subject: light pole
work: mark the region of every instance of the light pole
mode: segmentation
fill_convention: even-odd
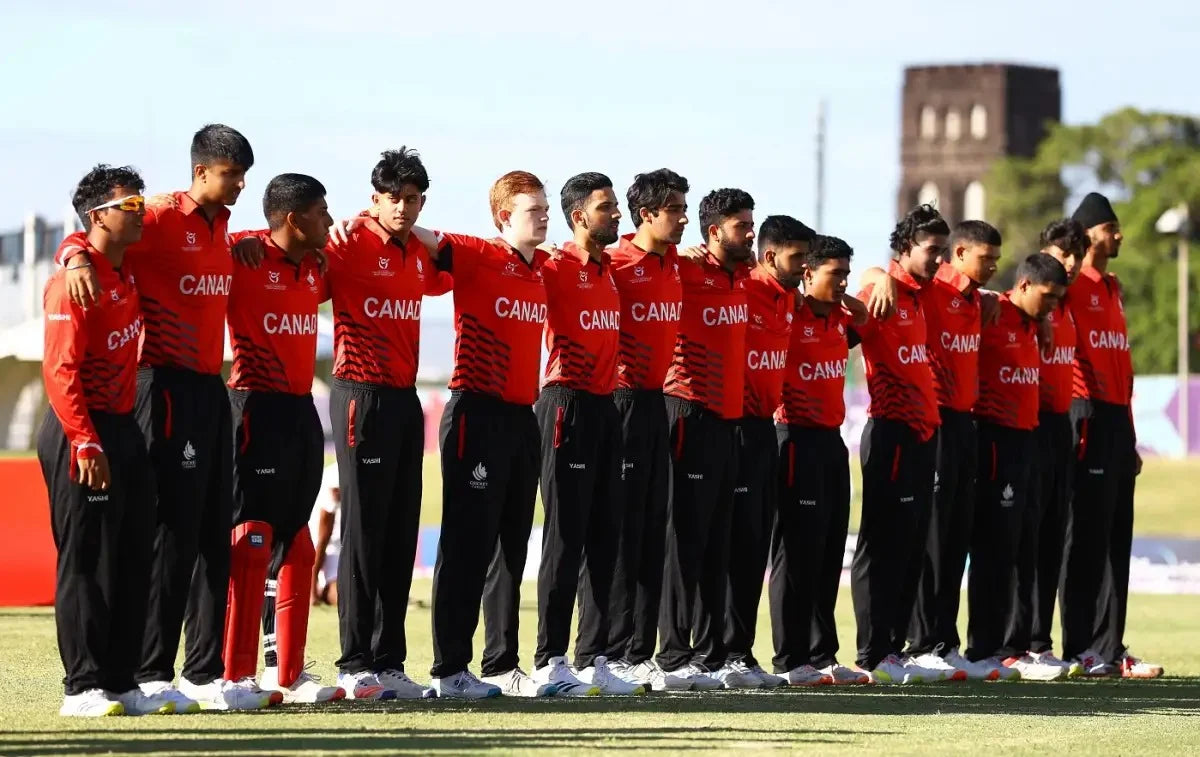
[[[1177,234],[1177,384],[1177,424],[1182,443],[1181,457],[1187,458],[1189,451],[1189,338],[1188,319],[1189,297],[1189,242],[1190,229],[1188,205],[1182,204],[1165,212],[1156,223],[1156,231],[1165,234]]]

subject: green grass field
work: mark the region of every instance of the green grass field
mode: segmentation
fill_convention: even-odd
[[[435,701],[392,703],[345,702],[322,706],[284,707],[253,714],[220,713],[81,721],[57,717],[61,693],[53,620],[49,609],[0,611],[0,686],[5,693],[0,754],[50,755],[95,753],[265,755],[270,754],[453,753],[554,751],[573,752],[599,748],[646,752],[808,750],[822,754],[865,749],[888,754],[986,754],[1034,752],[1200,754],[1200,597],[1133,596],[1128,637],[1135,650],[1166,665],[1171,677],[1155,681],[933,684],[924,686],[684,694],[578,700],[495,700],[478,703]],[[411,674],[425,681],[431,657],[428,580],[415,585],[409,617]],[[332,608],[313,609],[308,656],[317,661],[314,670],[329,681],[337,653],[336,614]],[[532,649],[536,618],[533,584],[525,584],[521,629],[526,658]],[[844,648],[854,646],[849,592],[844,591],[839,603],[839,627]],[[769,660],[769,625],[763,611],[756,653]]]

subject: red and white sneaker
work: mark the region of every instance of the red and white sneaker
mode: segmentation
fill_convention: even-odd
[[[1164,668],[1160,665],[1145,662],[1127,653],[1116,663],[1122,678],[1151,679],[1160,677],[1164,675]]]
[[[1101,655],[1093,649],[1087,649],[1075,659],[1083,667],[1083,675],[1087,677],[1111,677],[1116,675],[1120,672],[1117,667],[1103,659]]]

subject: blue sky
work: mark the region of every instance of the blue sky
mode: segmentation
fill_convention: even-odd
[[[667,165],[690,178],[693,209],[704,192],[719,186],[740,186],[755,195],[759,216],[784,211],[811,222],[814,206],[814,133],[817,102],[824,97],[829,107],[825,228],[856,247],[858,268],[884,260],[898,178],[900,89],[904,65],[993,61],[1048,65],[1060,68],[1066,122],[1085,122],[1121,106],[1200,113],[1195,77],[1200,6],[1188,0],[1148,0],[1139,3],[1093,2],[922,3],[912,12],[893,2],[646,2],[394,3],[335,2],[81,3],[4,3],[5,39],[0,51],[0,162],[5,180],[0,186],[1,227],[16,226],[27,211],[62,216],[74,183],[94,162],[129,163],[142,169],[152,192],[186,187],[189,178],[188,145],[194,129],[211,120],[232,124],[251,139],[258,159],[231,224],[236,228],[261,226],[260,194],[270,176],[286,171],[308,172],[325,182],[335,215],[362,208],[369,196],[369,172],[381,150],[404,143],[420,149],[433,178],[423,225],[488,235],[487,188],[497,175],[514,168],[533,170],[556,192],[564,179],[582,170],[603,170],[622,191],[636,172]],[[550,235],[565,239],[565,222],[556,213]],[[445,298],[425,312],[449,312]]]

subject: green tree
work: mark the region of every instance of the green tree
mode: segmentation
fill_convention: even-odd
[[[1109,267],[1122,281],[1135,370],[1140,373],[1169,373],[1175,371],[1177,355],[1175,332],[1177,309],[1176,238],[1160,235],[1153,226],[1162,213],[1184,201],[1188,204],[1194,230],[1200,220],[1200,119],[1178,114],[1143,112],[1129,108],[1110,113],[1095,124],[1074,126],[1055,124],[1032,158],[1005,158],[994,164],[984,185],[988,187],[988,215],[1005,236],[1005,267],[997,277],[999,287],[1011,282],[1012,266],[1027,253],[1038,249],[1037,235],[1048,222],[1069,212],[1063,201],[1095,188],[1109,196],[1121,221],[1124,241],[1120,258]],[[1193,296],[1190,305],[1189,323],[1194,331],[1200,320],[1200,296]],[[1190,292],[1200,292],[1200,273],[1192,265]],[[1191,370],[1200,369],[1200,350],[1191,351]]]

